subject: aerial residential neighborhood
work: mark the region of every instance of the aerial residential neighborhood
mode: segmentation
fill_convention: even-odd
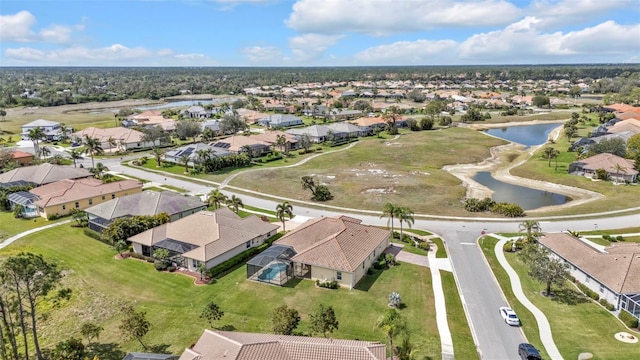
[[[640,359],[640,54],[638,8],[629,2],[537,1],[296,1],[46,2],[4,1],[0,10],[0,360],[234,360]]]

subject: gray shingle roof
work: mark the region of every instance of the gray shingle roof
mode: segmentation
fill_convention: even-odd
[[[143,192],[122,197],[111,200],[86,209],[86,212],[104,219],[113,219],[125,216],[144,215],[155,215],[161,213],[166,213],[170,216],[179,213],[193,209],[206,208],[206,204],[195,197],[183,195],[168,191],[158,192],[149,190]]]
[[[34,183],[40,185],[51,183],[61,180],[68,179],[74,179],[88,177],[92,176],[88,169],[76,168],[69,166],[62,166],[45,163],[40,165],[30,166],[18,168],[7,172],[0,175],[0,183],[4,183],[18,181],[25,181]]]

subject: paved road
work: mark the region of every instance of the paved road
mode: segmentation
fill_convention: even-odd
[[[441,235],[446,242],[450,257],[463,300],[465,304],[478,350],[483,359],[500,360],[517,358],[517,345],[526,340],[520,328],[507,326],[498,314],[498,308],[507,304],[504,297],[476,241],[481,235],[481,231],[492,232],[517,232],[521,219],[467,219],[461,218],[445,220],[433,218],[429,220],[417,219],[413,228],[423,228]],[[640,214],[622,215],[603,213],[598,219],[569,217],[537,218],[544,231],[549,231],[609,229],[637,226],[640,222]],[[192,194],[205,194],[215,188],[214,184],[207,186],[142,170],[125,167],[118,164],[119,160],[102,160],[111,170],[188,190]],[[276,205],[284,200],[292,200],[295,214],[312,217],[331,216],[350,213],[352,209],[306,207],[297,200],[281,198],[267,199],[236,193],[246,204],[267,209],[274,209]],[[387,221],[373,211],[366,212],[358,211],[356,216],[366,223],[377,225],[385,225]],[[229,196],[234,194],[233,187],[227,186],[223,192]]]

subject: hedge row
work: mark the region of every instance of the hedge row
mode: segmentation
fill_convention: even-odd
[[[83,231],[85,235],[101,242],[110,246],[112,246],[114,245],[108,242],[104,239],[102,238],[101,234],[89,228],[84,228]]]
[[[608,310],[610,311],[614,311],[615,310],[615,306],[607,301],[607,300],[603,298],[598,301],[598,302]]]
[[[620,310],[618,317],[627,327],[633,329],[638,328],[638,319],[637,319],[631,314],[625,310]]]
[[[282,233],[278,233],[267,239],[264,243],[257,247],[248,249],[237,255],[207,270],[207,275],[209,278],[213,278],[228,271],[232,269],[238,265],[248,260],[252,257],[260,253],[265,250],[272,245],[272,243],[284,235]]]
[[[594,291],[590,289],[585,285],[581,283],[578,283],[577,286],[583,293],[594,300],[598,301],[600,297],[599,298],[599,294]]]

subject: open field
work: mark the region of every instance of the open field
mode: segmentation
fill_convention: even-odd
[[[308,174],[316,177],[318,182],[328,185],[335,198],[327,204],[352,208],[381,209],[387,201],[409,207],[416,213],[425,213],[436,212],[449,215],[470,215],[462,209],[461,200],[465,192],[459,180],[441,169],[443,165],[459,162],[478,162],[489,156],[489,147],[505,143],[501,140],[485,136],[475,131],[461,128],[453,128],[445,130],[403,133],[397,140],[366,139],[349,150],[320,156],[298,167],[249,172],[241,174],[232,181],[230,185],[300,200],[308,200],[311,194],[300,187],[300,178]]]
[[[425,357],[440,358],[440,343],[436,325],[430,273],[430,269],[407,264],[402,264],[366,277],[355,290],[332,290],[317,288],[312,281],[292,281],[286,288],[245,281],[246,271],[243,265],[209,286],[194,286],[192,279],[181,274],[156,272],[151,264],[134,259],[116,260],[114,251],[106,245],[85,236],[81,229],[63,226],[27,237],[0,251],[0,257],[26,250],[38,253],[58,263],[67,272],[62,285],[72,289],[72,298],[48,312],[47,319],[42,322],[42,341],[45,348],[73,336],[80,337],[79,325],[88,320],[97,321],[104,329],[99,342],[103,344],[121,344],[122,351],[141,351],[140,345],[134,341],[124,343],[117,328],[121,318],[118,308],[125,303],[133,303],[138,310],[146,311],[152,327],[144,339],[147,344],[178,354],[196,340],[207,325],[197,316],[208,301],[216,302],[225,313],[224,318],[217,322],[218,326],[232,326],[238,331],[271,332],[271,310],[283,304],[296,308],[302,317],[299,330],[306,333],[309,328],[309,315],[321,304],[333,306],[340,324],[340,329],[331,335],[336,338],[359,339],[385,341],[384,335],[374,328],[375,321],[387,308],[388,293],[398,291],[407,307],[400,312],[406,320],[420,359]],[[118,358],[100,356],[104,360]]]
[[[544,312],[550,322],[555,342],[564,358],[569,359],[576,359],[581,352],[590,352],[598,359],[628,359],[640,357],[640,344],[628,344],[620,342],[614,339],[614,334],[621,331],[628,331],[615,317],[602,307],[581,294],[571,283],[567,282],[565,290],[556,290],[557,295],[555,299],[546,298],[539,293],[544,289],[544,285],[528,276],[526,267],[515,253],[506,253],[506,258],[519,275],[522,283],[524,292],[528,299]],[[495,238],[486,237],[482,245],[483,251],[498,281],[509,301],[523,321],[523,329],[529,339],[537,348],[542,349],[538,337],[530,333],[538,331],[533,318],[512,295],[508,278],[505,272],[496,261],[493,249],[496,242]]]

